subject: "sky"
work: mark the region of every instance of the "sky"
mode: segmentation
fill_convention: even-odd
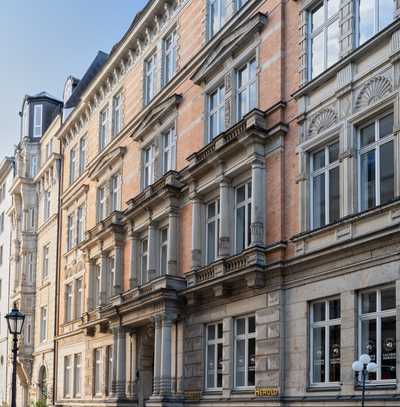
[[[129,27],[136,13],[144,7],[148,0],[2,0],[0,12],[0,151],[0,162],[5,155],[13,155],[14,146],[19,142],[20,121],[18,113],[21,109],[22,101],[25,94],[35,94],[44,90],[61,99],[66,78],[71,75],[81,78],[95,56],[98,50],[109,52],[114,44],[119,40]]]

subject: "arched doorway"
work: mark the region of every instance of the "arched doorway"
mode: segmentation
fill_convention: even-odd
[[[47,379],[47,372],[45,366],[42,366],[39,371],[39,377],[38,384],[39,392],[38,397],[40,400],[47,399],[48,394]]]

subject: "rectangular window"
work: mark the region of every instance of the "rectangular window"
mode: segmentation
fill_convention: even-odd
[[[81,318],[83,309],[82,310],[83,292],[83,280],[84,279],[80,278],[75,281],[75,319],[77,319]]]
[[[323,0],[314,8],[309,13],[308,18],[309,56],[308,60],[310,79],[314,78],[336,62],[339,58],[339,20],[340,0]]]
[[[64,397],[66,398],[70,398],[71,396],[71,386],[72,382],[71,377],[72,371],[71,360],[71,356],[64,356]]]
[[[235,194],[235,223],[236,237],[235,241],[236,253],[239,253],[250,245],[251,241],[251,206],[252,188],[251,181],[247,183],[242,185],[236,189]]]
[[[207,11],[208,19],[208,38],[211,39],[221,28],[224,25],[226,17],[226,8],[224,0],[208,0],[208,7]]]
[[[74,219],[72,214],[70,215],[68,215],[67,222],[67,251],[71,250],[73,246],[73,225]]]
[[[35,226],[35,208],[29,208],[28,213],[28,228],[31,230],[33,230]]]
[[[79,175],[81,175],[84,171],[86,167],[86,163],[87,159],[86,154],[86,137],[82,137],[80,140],[79,147]]]
[[[95,395],[101,395],[102,391],[102,382],[101,378],[102,374],[102,350],[103,349],[99,348],[94,350],[94,391]]]
[[[208,101],[207,105],[208,109],[208,142],[210,142],[217,136],[224,131],[225,127],[225,90],[224,85],[220,86],[213,92],[208,95]]]
[[[176,71],[176,31],[172,31],[163,41],[163,84],[166,85],[172,78]]]
[[[77,398],[81,397],[81,386],[82,358],[82,354],[80,353],[74,355],[74,397]]]
[[[340,195],[339,180],[340,176],[339,171],[339,143],[335,142],[311,154],[310,166],[311,178],[311,191],[311,229],[315,229],[337,221],[340,216]]]
[[[41,105],[34,105],[34,120],[33,133],[33,137],[41,137],[42,135],[42,122],[43,106]]]
[[[172,127],[166,131],[162,133],[162,175],[169,171],[176,169],[176,136],[175,127]]]
[[[110,299],[114,294],[114,289],[113,291],[114,286],[115,276],[115,261],[114,257],[110,257],[107,259],[108,267],[108,275],[107,294],[107,298]]]
[[[241,120],[246,114],[257,106],[257,67],[256,60],[254,57],[237,71],[237,112],[238,120]]]
[[[114,137],[120,133],[122,126],[122,93],[119,93],[113,97],[112,108],[112,137]]]
[[[369,290],[361,293],[359,297],[359,354],[367,354],[371,357],[371,361],[378,364],[378,368],[376,373],[369,373],[368,380],[373,381],[381,381],[385,380],[396,381],[396,290],[394,286],[371,290]]]
[[[111,209],[112,211],[116,211],[121,209],[120,200],[121,202],[120,195],[120,185],[121,177],[117,174],[116,174],[111,177],[110,187],[111,191]]]
[[[84,234],[85,230],[84,225],[84,210],[83,206],[80,206],[77,210],[77,242],[78,244],[82,242],[84,239]]]
[[[27,254],[27,265],[28,279],[29,283],[33,283],[34,279],[34,256],[32,252],[31,252]]]
[[[143,188],[145,188],[152,184],[154,181],[154,146],[152,145],[144,149],[143,154]]]
[[[311,371],[311,383],[315,384],[328,383],[336,383],[340,382],[340,372],[341,366],[340,362],[341,352],[341,319],[340,298],[331,299],[315,302],[310,306],[310,325],[311,335],[310,339]]]
[[[73,297],[72,284],[68,284],[67,286],[66,284],[65,299],[65,321],[68,322],[72,320],[72,309]]]
[[[30,159],[30,177],[35,177],[38,171],[38,156],[36,155],[32,155]]]
[[[4,230],[5,216],[4,212],[3,211],[0,215],[0,232],[1,234]]]
[[[391,0],[358,0],[358,21],[359,41],[359,45],[361,45],[380,31],[392,22],[394,18],[395,8],[395,2]]]
[[[0,248],[0,266],[3,265],[3,245],[1,245]]]
[[[43,265],[42,278],[43,280],[47,279],[47,278],[49,274],[49,245],[47,245],[43,247]]]
[[[27,345],[31,345],[32,343],[32,320],[30,316],[26,316],[26,321],[24,326],[25,336],[24,334],[25,342]]]
[[[106,349],[107,353],[107,395],[110,395],[112,392],[113,371],[113,349],[112,345],[108,345]]]
[[[222,388],[223,362],[223,326],[222,322],[218,322],[220,323],[211,324],[206,327],[207,342],[206,351],[206,388],[209,390]]]
[[[47,306],[44,306],[40,308],[40,341],[41,343],[47,340]]]
[[[219,234],[220,216],[220,202],[218,198],[217,200],[212,202],[207,205],[207,211],[206,218],[207,216],[206,233],[206,253],[207,265],[215,261],[218,255]]]
[[[144,101],[145,105],[149,104],[153,98],[155,94],[156,67],[156,55],[155,53],[148,58],[147,58],[144,64]]]
[[[97,220],[98,222],[105,218],[106,216],[106,193],[104,185],[103,187],[98,188],[97,193]]]
[[[50,191],[45,191],[44,190],[43,201],[44,209],[43,207],[44,213],[44,221],[48,220],[50,216],[51,204],[51,198]]]
[[[46,159],[50,158],[51,155],[53,151],[53,142],[51,139],[46,145]]]
[[[160,231],[160,273],[161,275],[165,275],[167,274],[168,264],[168,228],[165,228]]]
[[[140,245],[140,262],[141,276],[141,280],[142,284],[148,282],[147,268],[148,266],[148,240],[149,239],[145,238],[141,240]]]
[[[100,112],[99,125],[99,139],[100,151],[101,151],[105,148],[108,143],[108,107],[107,107]]]
[[[255,316],[245,317],[235,320],[235,354],[234,352],[235,366],[234,379],[236,388],[247,387],[251,387],[255,385],[255,351],[256,331]]]
[[[70,155],[69,178],[69,183],[71,184],[75,181],[76,177],[76,148],[72,148],[70,151]]]
[[[359,155],[359,194],[360,210],[362,211],[390,202],[394,197],[394,151],[393,128],[393,113],[382,117],[359,129],[358,135]]]
[[[100,293],[101,281],[101,269],[99,265],[96,265],[95,267],[94,286],[94,306],[95,308],[99,306]]]

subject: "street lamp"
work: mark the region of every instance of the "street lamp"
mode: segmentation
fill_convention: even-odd
[[[359,359],[359,360],[353,362],[352,367],[353,371],[360,373],[361,371],[362,377],[362,407],[364,407],[365,395],[365,390],[366,380],[368,373],[372,373],[377,371],[377,364],[373,362],[371,362],[371,360],[370,356],[366,354],[362,354]]]
[[[18,335],[21,335],[24,322],[25,318],[25,315],[19,311],[15,304],[13,308],[5,317],[7,319],[8,327],[10,334],[13,335],[13,350],[12,348],[13,356],[13,361],[12,384],[12,396],[11,407],[16,407],[16,381],[17,363],[18,341]]]

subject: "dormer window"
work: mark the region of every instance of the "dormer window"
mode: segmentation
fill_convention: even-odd
[[[42,132],[43,106],[41,105],[35,105],[34,108],[34,120],[33,133],[33,137],[40,137],[42,136]]]

